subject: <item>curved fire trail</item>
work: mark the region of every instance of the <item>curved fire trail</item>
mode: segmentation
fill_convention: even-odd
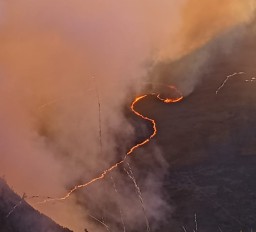
[[[156,97],[163,102],[168,104],[169,103],[173,103],[181,101],[183,99],[183,95],[181,93],[176,87],[172,86],[168,86],[174,93],[175,91],[175,97],[169,98],[167,98],[161,97],[161,94],[152,93],[143,95],[135,98],[131,104],[130,107],[131,111],[139,117],[151,123],[152,125],[153,131],[151,135],[146,139],[130,148],[130,150],[125,154],[124,158],[107,169],[103,171],[100,175],[93,179],[85,183],[78,185],[77,185],[70,190],[65,196],[58,198],[48,198],[43,201],[37,203],[37,204],[41,204],[54,201],[61,201],[65,200],[70,197],[72,193],[73,193],[79,189],[84,188],[102,179],[109,173],[124,163],[128,156],[132,155],[133,152],[137,149],[143,146],[149,142],[157,133],[157,129],[155,120],[145,116],[135,110],[135,105],[140,101],[148,96],[154,96]]]

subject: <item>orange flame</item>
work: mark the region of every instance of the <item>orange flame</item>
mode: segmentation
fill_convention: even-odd
[[[141,118],[148,121],[152,124],[153,131],[151,135],[146,139],[144,141],[137,144],[130,148],[130,150],[125,154],[124,158],[107,169],[102,172],[99,176],[83,184],[77,185],[70,190],[65,196],[58,198],[49,198],[45,200],[38,203],[39,204],[40,204],[52,201],[61,201],[65,200],[70,197],[70,195],[80,188],[84,188],[103,178],[109,173],[115,169],[120,165],[124,163],[128,156],[132,154],[135,150],[150,142],[150,141],[157,133],[157,129],[155,120],[147,117],[135,110],[135,105],[141,100],[150,95],[156,96],[157,98],[165,103],[173,103],[181,101],[183,97],[180,91],[178,90],[173,86],[167,86],[170,88],[175,91],[175,92],[178,96],[179,97],[171,98],[162,98],[161,99],[160,94],[151,93],[153,94],[146,94],[135,98],[133,102],[131,103],[130,108],[132,112]]]

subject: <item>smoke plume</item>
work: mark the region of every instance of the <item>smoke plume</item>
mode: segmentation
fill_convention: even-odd
[[[162,73],[161,64],[172,63],[204,45],[210,40],[240,23],[247,22],[250,18],[254,8],[254,1],[187,0],[135,1],[107,1],[99,0],[93,1],[29,0],[19,1],[15,0],[0,2],[0,125],[1,173],[19,194],[57,197],[65,195],[66,191],[75,185],[90,180],[121,158],[127,149],[136,139],[135,129],[125,115],[124,109],[135,94],[144,91],[144,82],[161,82],[163,74],[167,83],[174,81],[185,94],[189,94],[198,81],[197,74],[209,59],[210,55],[205,51],[196,60],[190,59],[181,69],[187,68],[186,74],[177,70],[174,80]],[[110,223],[113,228],[122,228],[120,210],[127,229],[143,228],[145,224],[140,204],[134,187],[124,170],[120,169],[112,173],[112,179],[108,177],[73,195],[68,201],[34,206],[61,224],[77,231],[82,231],[85,227],[94,231],[104,231],[104,227],[93,219],[93,216]],[[164,221],[164,214],[172,210],[166,204],[161,192],[161,181],[168,167],[159,148],[153,146],[137,153],[141,163],[148,166],[148,170],[133,169],[143,195],[146,212],[152,227],[156,226],[159,221]],[[100,109],[102,140],[102,152],[100,147],[99,128],[99,113],[97,92],[100,98]]]

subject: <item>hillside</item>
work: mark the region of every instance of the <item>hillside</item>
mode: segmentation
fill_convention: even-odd
[[[162,76],[162,80],[166,82],[175,82],[178,86],[182,77],[191,81],[193,74],[197,76],[198,82],[193,92],[187,96],[182,102],[171,105],[164,104],[151,97],[139,104],[140,110],[144,114],[156,119],[159,132],[156,139],[164,154],[170,166],[165,182],[166,195],[170,204],[173,208],[173,213],[169,215],[167,224],[163,227],[162,231],[168,231],[168,227],[175,231],[192,231],[197,226],[199,231],[216,232],[252,231],[256,230],[256,187],[254,179],[256,175],[256,123],[255,119],[256,113],[256,58],[256,34],[255,21],[249,25],[238,27],[178,61],[174,63],[163,62],[157,66],[152,74]],[[208,57],[204,63],[197,69],[197,60],[203,57]],[[223,86],[216,95],[216,91],[222,84]],[[197,225],[194,220],[196,215]]]
[[[39,212],[34,209],[21,198],[13,192],[4,180],[0,178],[0,231],[3,232],[63,232],[71,232],[70,230],[62,227],[58,225],[53,221]]]

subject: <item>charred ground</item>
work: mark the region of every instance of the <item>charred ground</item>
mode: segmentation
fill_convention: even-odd
[[[255,20],[253,23],[244,27],[239,27],[222,36],[186,57],[174,63],[166,63],[158,65],[152,75],[162,75],[163,82],[173,78],[173,82],[178,82],[180,75],[189,78],[191,66],[186,69],[187,64],[193,65],[193,61],[204,54],[210,54],[208,61],[196,71],[199,79],[198,84],[194,91],[178,104],[168,105],[162,104],[154,99],[148,99],[139,106],[141,111],[145,114],[156,119],[159,132],[156,139],[163,151],[164,155],[170,166],[168,175],[165,180],[165,191],[169,202],[174,208],[173,213],[169,215],[166,224],[161,227],[161,231],[184,231],[184,227],[188,231],[195,230],[195,214],[196,214],[198,230],[207,232],[220,231],[230,232],[237,231],[254,231],[256,227],[256,187],[254,179],[256,175],[256,123],[255,119],[256,113],[256,83],[254,78],[256,74],[256,45]],[[218,88],[228,75],[238,72],[244,72],[244,74],[236,75],[229,79],[225,86],[216,94]],[[227,51],[224,46],[233,42],[232,46]]]
[[[4,180],[0,178],[0,231],[3,232],[36,232],[34,231],[41,232],[71,232],[70,230],[62,227],[58,225],[53,221],[49,218],[45,216],[31,207],[25,200],[21,198],[11,190],[7,184]]]

